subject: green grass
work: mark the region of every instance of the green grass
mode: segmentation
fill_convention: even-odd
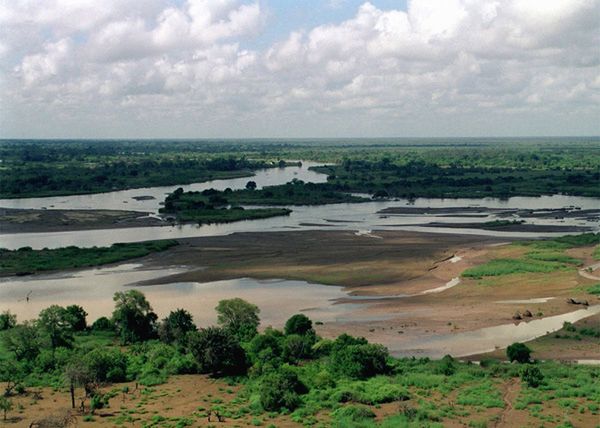
[[[520,258],[507,258],[493,259],[486,263],[468,269],[463,272],[462,276],[469,278],[480,278],[488,276],[497,276],[527,273],[547,273],[558,271],[572,270],[583,264],[581,260],[568,255],[563,252],[571,248],[596,244],[600,241],[600,234],[587,233],[578,235],[566,236],[551,239],[513,244],[528,249],[527,253]]]
[[[53,249],[34,250],[29,247],[13,250],[0,249],[0,274],[25,274],[43,271],[68,269],[103,265],[145,256],[155,252],[163,251],[178,244],[176,240],[163,240],[135,243],[118,243],[108,247],[79,248],[75,246]]]
[[[600,283],[598,283],[588,287],[586,291],[591,294],[598,295],[600,295]]]
[[[470,268],[464,271],[462,276],[470,278],[481,278],[487,276],[498,276],[511,274],[530,273],[547,273],[559,270],[568,270],[573,268],[565,263],[548,262],[529,259],[494,259],[484,264]]]

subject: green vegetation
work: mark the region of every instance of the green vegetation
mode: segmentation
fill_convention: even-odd
[[[118,243],[108,247],[79,248],[75,246],[53,249],[34,250],[29,247],[24,247],[17,250],[0,249],[0,274],[6,275],[11,274],[18,275],[51,270],[59,270],[103,265],[145,256],[155,252],[163,251],[178,244],[175,240],[161,240],[136,243]]]
[[[587,290],[588,293],[596,295],[600,295],[600,283],[599,283],[588,287]]]
[[[522,273],[546,273],[563,270],[571,270],[582,265],[582,261],[563,253],[567,249],[582,246],[596,245],[600,244],[600,234],[586,233],[586,234],[566,236],[552,239],[512,244],[516,246],[524,247],[528,250],[520,259],[509,258],[493,259],[484,264],[467,269],[461,274],[465,277],[478,278],[489,276],[497,276]]]
[[[284,208],[244,208],[239,205],[309,205],[348,202],[358,202],[367,200],[344,193],[331,191],[325,184],[304,183],[298,179],[283,185],[266,187],[255,191],[256,184],[250,180],[245,189],[233,191],[229,189],[218,191],[214,189],[208,189],[201,192],[196,191],[186,192],[179,188],[165,198],[164,207],[159,210],[165,214],[174,214],[181,221],[194,221],[200,224],[211,223],[224,223],[244,220],[257,219],[290,214],[291,210]]]
[[[556,194],[561,193],[588,196],[600,196],[600,151],[597,138],[547,139],[466,139],[460,140],[452,139],[298,140],[291,141],[253,140],[221,141],[47,141],[5,140],[0,142],[0,158],[4,159],[0,172],[0,197],[26,197],[99,192],[128,188],[182,184],[220,178],[250,176],[256,168],[284,166],[288,163],[279,159],[304,159],[338,164],[318,169],[329,176],[329,190],[360,192],[383,197],[471,197]]]
[[[116,425],[137,421],[158,425],[172,422],[172,426],[203,424],[209,416],[238,420],[239,424],[268,425],[270,419],[284,415],[302,424],[347,427],[438,427],[472,414],[485,414],[486,410],[505,408],[501,385],[512,378],[520,378],[524,384],[516,405],[541,420],[550,416],[537,408],[537,403],[554,403],[568,414],[581,411],[598,412],[597,368],[584,366],[562,366],[555,363],[537,363],[518,366],[487,361],[478,366],[457,361],[449,355],[438,361],[410,358],[397,359],[389,356],[385,348],[345,334],[334,340],[321,339],[315,333],[310,319],[298,313],[286,322],[284,331],[268,328],[262,333],[257,332],[259,308],[240,299],[223,300],[217,307],[220,326],[197,329],[187,311],[178,309],[159,322],[142,293],[116,293],[113,317],[92,323],[108,329],[93,328],[77,331],[84,309],[52,306],[41,312],[38,321],[15,324],[0,333],[0,381],[4,383],[6,399],[0,405],[0,409],[12,410],[12,402],[33,387],[49,386],[71,398],[74,407],[79,407],[80,388],[84,391],[85,421],[93,421],[95,413],[110,406],[110,421]],[[207,396],[195,412],[173,418],[147,413],[142,406],[151,398],[158,399],[169,394],[158,387],[173,374],[208,373],[240,388],[234,399],[225,404],[223,399],[234,391],[223,388],[221,394]],[[133,410],[124,406],[131,391],[129,386],[101,390],[98,385],[134,381],[146,387],[137,392],[143,398]],[[516,342],[506,350],[510,359],[524,363],[530,362],[530,350],[524,345]],[[385,418],[375,417],[384,403],[395,403],[396,413]],[[456,396],[454,403],[438,403],[439,397]],[[470,426],[483,426],[487,421],[478,416]],[[122,347],[124,337],[129,345]]]

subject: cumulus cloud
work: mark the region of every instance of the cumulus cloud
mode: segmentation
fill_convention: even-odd
[[[155,124],[145,129],[160,136],[331,135],[360,135],[533,134],[598,133],[600,63],[599,0],[409,0],[407,10],[385,10],[368,1],[361,5],[350,19],[312,27],[294,28],[266,45],[259,42],[272,21],[266,1],[238,0],[188,0],[179,4],[166,0],[129,1],[125,0],[50,0],[41,3],[30,0],[0,0],[1,127],[16,136],[31,131],[55,134],[68,123],[114,123],[113,129],[84,126],[73,135],[98,132],[103,136],[153,136],[139,133],[138,120]],[[333,2],[336,10],[346,7],[346,2]],[[542,118],[548,118],[548,128],[541,129]]]

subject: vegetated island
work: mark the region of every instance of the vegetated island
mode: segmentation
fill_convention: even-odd
[[[191,313],[183,309],[173,310],[161,320],[143,294],[135,289],[114,294],[114,311],[88,325],[85,308],[75,305],[64,307],[54,305],[42,310],[37,320],[18,323],[16,317],[8,311],[0,314],[0,379],[5,384],[0,406],[9,421],[30,425],[61,427],[82,421],[105,427],[126,424],[188,426],[233,423],[237,426],[303,426],[307,425],[375,428],[410,427],[439,428],[448,424],[481,427],[502,419],[509,425],[544,422],[558,424],[567,420],[570,426],[593,426],[597,421],[599,409],[595,389],[598,373],[597,367],[546,361],[534,361],[531,348],[522,343],[511,343],[501,357],[514,363],[488,358],[476,365],[460,361],[448,355],[438,360],[426,358],[392,358],[385,347],[344,333],[333,339],[323,339],[318,333],[321,322],[315,322],[302,314],[291,315],[281,330],[270,327],[260,331],[260,308],[239,298],[221,300],[216,307],[217,326],[196,326]]]
[[[165,215],[173,215],[179,222],[218,223],[225,223],[246,220],[265,218],[290,214],[291,210],[287,208],[280,208],[271,206],[312,205],[369,201],[367,199],[358,197],[345,193],[330,190],[326,184],[306,183],[300,180],[295,179],[283,185],[268,186],[258,190],[255,182],[249,180],[245,189],[235,190],[227,189],[220,191],[213,189],[185,192],[180,188],[166,197],[164,205],[159,211]],[[245,208],[241,205],[266,205],[272,207],[264,208]]]
[[[17,250],[0,249],[0,276],[13,275],[24,275],[43,271],[60,270],[104,265],[146,256],[152,253],[166,250],[179,244],[174,240],[153,241],[130,243],[117,243],[107,247],[80,248],[75,246],[53,249],[34,250],[29,247],[24,247]]]

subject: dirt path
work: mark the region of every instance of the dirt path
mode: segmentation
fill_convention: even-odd
[[[505,407],[500,414],[499,418],[494,426],[497,427],[511,427],[515,426],[515,414],[516,410],[514,409],[513,404],[518,396],[521,388],[520,380],[517,378],[513,378],[505,385],[505,391],[503,395],[503,399],[505,403]]]
[[[585,278],[595,280],[600,280],[599,276],[592,275],[592,273],[591,273],[600,268],[600,263],[596,263],[594,264],[593,264],[578,270],[579,275]],[[591,268],[591,272],[590,271]]]

